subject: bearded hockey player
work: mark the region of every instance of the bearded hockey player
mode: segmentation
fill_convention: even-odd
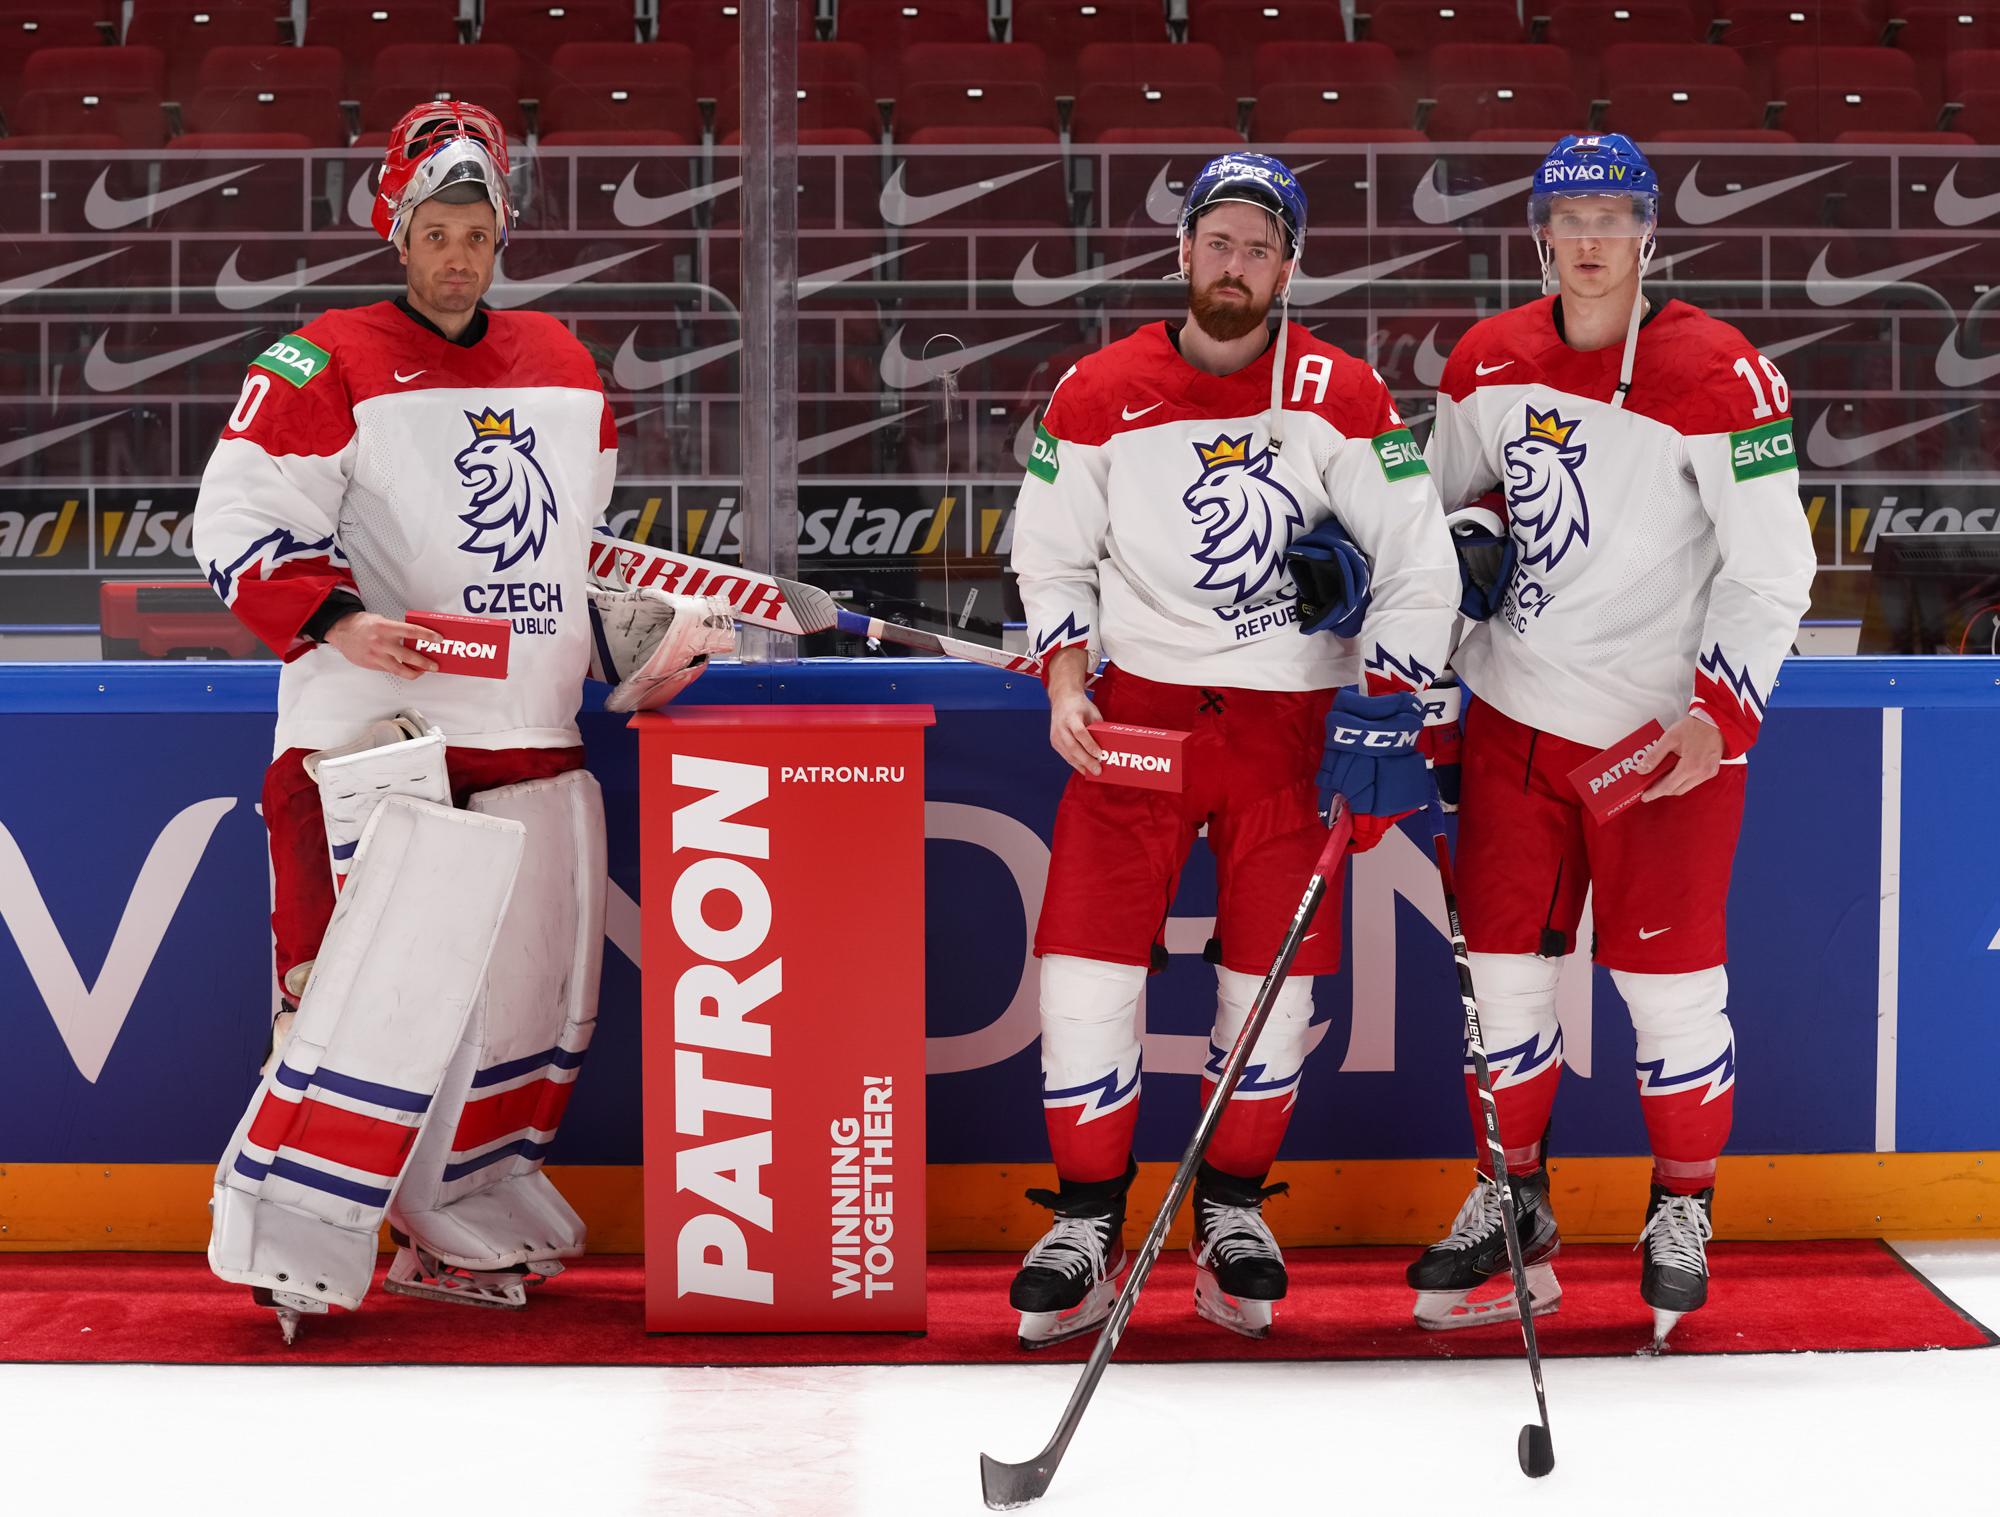
[[[1218,863],[1217,1004],[1205,1096],[1246,1018],[1326,836],[1322,812],[1337,789],[1349,800],[1359,848],[1434,794],[1417,744],[1417,696],[1444,664],[1457,589],[1453,552],[1424,466],[1380,379],[1368,366],[1267,312],[1288,290],[1307,225],[1305,196],[1283,163],[1238,152],[1215,160],[1190,185],[1179,220],[1181,274],[1189,281],[1187,322],[1152,324],[1075,365],[1054,389],[1022,490],[1014,557],[1035,650],[1046,658],[1053,747],[1076,771],[1061,800],[1035,950],[1040,957],[1044,1110],[1060,1191],[1028,1193],[1058,1220],[1027,1256],[1010,1290],[1026,1349],[1094,1329],[1107,1317],[1126,1255],[1121,1237],[1142,1074],[1133,1014],[1148,972],[1165,966],[1162,932],[1184,860],[1202,827]],[[1208,1321],[1261,1338],[1288,1283],[1280,1251],[1262,1215],[1266,1179],[1296,1099],[1312,1010],[1311,981],[1339,965],[1340,891],[1336,883],[1304,946],[1196,1179],[1197,1310]],[[1187,790],[1176,794],[1098,782],[1103,754],[1089,730],[1101,719],[1186,731]],[[1288,547],[1308,587],[1345,574],[1349,593],[1302,596],[1286,569]],[[1335,690],[1365,673],[1373,696]],[[1109,666],[1086,694],[1101,654]]]
[[[1738,331],[1678,301],[1653,302],[1640,287],[1655,241],[1659,187],[1648,162],[1625,136],[1564,137],[1533,177],[1528,223],[1554,294],[1474,326],[1449,357],[1427,453],[1466,565],[1463,609],[1475,622],[1452,661],[1469,694],[1463,749],[1458,890],[1535,1311],[1555,1310],[1558,1227],[1549,1202],[1545,1136],[1564,1058],[1554,998],[1565,956],[1575,951],[1586,891],[1594,890],[1595,962],[1609,969],[1636,1026],[1639,1095],[1653,1157],[1640,1292],[1654,1310],[1658,1343],[1682,1314],[1705,1304],[1715,1166],[1730,1129],[1735,1068],[1726,971],[1725,904],[1744,800],[1746,757],[1807,601],[1816,558],[1798,499],[1787,381]],[[1482,1172],[1450,1233],[1408,1269],[1419,1321],[1435,1329],[1514,1316],[1514,1299],[1466,1308],[1465,1297],[1506,1264],[1499,1188]],[[1585,811],[1568,774],[1652,719],[1666,732],[1638,768],[1656,778],[1638,804],[1602,824]]]
[[[386,1212],[399,1245],[389,1289],[482,1305],[522,1307],[525,1288],[583,1249],[584,1225],[540,1171],[594,1027],[604,897],[603,813],[575,723],[584,674],[634,674],[617,692],[643,705],[662,645],[684,665],[729,639],[705,608],[606,595],[600,620],[586,582],[586,550],[614,482],[614,424],[592,359],[549,317],[482,307],[513,218],[504,133],[487,111],[445,100],[410,112],[392,134],[373,220],[407,265],[407,294],[392,302],[324,315],[257,357],[205,473],[194,522],[194,547],[219,595],[286,662],[262,810],[271,834],[277,967],[284,996],[262,1082],[217,1172],[210,1257],[214,1270],[277,1310],[289,1343],[301,1313],[358,1306],[372,1278],[378,1226]],[[457,616],[447,632],[413,624],[405,613]],[[640,610],[655,624],[650,638],[630,636]]]

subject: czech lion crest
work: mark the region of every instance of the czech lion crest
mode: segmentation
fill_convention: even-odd
[[[1539,414],[1529,405],[1523,435],[1505,444],[1506,492],[1514,535],[1521,546],[1520,564],[1553,570],[1573,543],[1589,544],[1589,517],[1586,496],[1577,472],[1586,456],[1586,446],[1569,440],[1579,423],[1563,421],[1555,408]]]
[[[1250,454],[1251,434],[1238,438],[1220,436],[1210,444],[1193,444],[1204,471],[1182,499],[1201,534],[1201,545],[1192,556],[1204,567],[1196,588],[1228,593],[1233,604],[1247,603],[1265,593],[1275,579],[1284,585],[1284,554],[1294,534],[1304,525],[1304,515],[1292,493],[1270,476],[1274,459],[1268,448]]]
[[[542,468],[534,457],[535,436],[531,427],[516,431],[514,412],[495,414],[489,406],[482,414],[465,413],[475,440],[453,459],[460,475],[473,491],[468,510],[459,516],[473,531],[459,546],[464,551],[493,554],[495,572],[504,571],[528,556],[538,558],[557,514],[552,489]]]

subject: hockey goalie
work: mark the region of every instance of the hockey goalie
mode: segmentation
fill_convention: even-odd
[[[603,809],[575,721],[586,673],[612,684],[611,710],[661,705],[734,644],[723,602],[592,584],[586,558],[615,478],[615,427],[593,360],[561,324],[543,315],[482,307],[513,219],[504,133],[484,109],[446,100],[413,109],[392,133],[372,219],[405,263],[407,292],[392,302],[324,314],[256,358],[204,474],[194,525],[194,549],[217,593],[286,662],[262,809],[271,837],[279,1005],[261,1081],[216,1171],[209,1256],[214,1271],[275,1311],[289,1343],[303,1314],[358,1308],[372,1280],[383,1219],[398,1247],[386,1288],[442,1301],[513,1309],[584,1247],[584,1224],[541,1171],[591,1041],[602,947],[605,880]]]

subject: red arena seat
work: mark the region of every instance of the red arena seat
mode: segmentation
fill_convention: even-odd
[[[1787,48],[1778,55],[1774,76],[1776,95],[1787,103],[1776,124],[1802,141],[1831,141],[1844,131],[1900,132],[1928,130],[1934,122],[1916,88],[1916,66],[1909,56],[1887,48],[1799,48]]]
[[[1009,40],[1037,45],[1046,57],[1046,86],[1053,96],[1073,96],[1078,88],[1077,61],[1083,49],[1094,44],[1162,43],[1169,40],[1163,7],[1153,0],[1014,0]]]
[[[1252,95],[1253,58],[1261,46],[1277,44],[1345,42],[1346,31],[1339,5],[1333,0],[1190,0],[1187,40],[1215,46],[1224,58],[1224,87],[1239,97]]]
[[[695,56],[697,69],[694,86],[699,97],[716,99],[726,87],[737,82],[735,74],[725,72],[724,63],[740,43],[740,5],[731,0],[665,0],[657,12],[654,39],[687,46]]]
[[[1409,128],[1412,110],[1399,86],[1385,83],[1331,83],[1323,86],[1309,83],[1288,82],[1262,86],[1257,93],[1251,124],[1251,139],[1264,142],[1286,141],[1301,131]]]
[[[871,61],[871,83],[877,98],[893,98],[902,86],[901,58],[905,50],[918,43],[975,43],[993,40],[986,0],[848,0],[837,9],[835,40],[863,46]]]
[[[1453,84],[1439,87],[1435,105],[1423,126],[1431,138],[1438,141],[1496,140],[1483,134],[1499,131],[1540,132],[1553,142],[1568,132],[1581,131],[1587,123],[1588,107],[1568,85],[1533,84],[1517,86]]]
[[[345,62],[334,48],[318,47],[225,47],[213,49],[202,59],[197,93],[183,108],[183,120],[188,133],[203,135],[299,135],[312,147],[345,146],[348,128],[338,103]]]
[[[1076,62],[1079,89],[1093,85],[1141,85],[1163,83],[1196,83],[1220,86],[1224,76],[1219,52],[1206,44],[1092,44],[1084,49]]]
[[[988,42],[971,44],[933,43],[914,44],[904,52],[900,72],[907,81],[958,84],[1013,83],[1033,84],[1046,88],[1047,61],[1041,49],[1033,44]]]
[[[1413,129],[1378,128],[1374,129],[1308,129],[1291,132],[1282,140],[1286,143],[1353,144],[1378,143],[1420,143],[1429,141],[1427,134]]]
[[[494,113],[510,136],[525,135],[524,119],[519,106],[520,61],[513,48],[494,43],[456,46],[398,45],[384,49],[374,60],[374,85],[363,105],[364,131],[388,131],[410,108],[428,101],[447,98],[469,101]]]
[[[1774,129],[1731,129],[1704,128],[1700,129],[1672,129],[1660,132],[1651,140],[1663,143],[1731,143],[1784,145],[1794,143],[1798,140],[1789,133]]]
[[[327,145],[305,134],[288,132],[225,132],[186,132],[171,139],[165,146],[171,151],[227,151],[250,152],[308,150]],[[344,132],[341,143],[334,145],[344,145]]]
[[[671,136],[674,145],[700,143],[703,130],[700,108],[693,90],[694,58],[689,49],[677,43],[573,42],[557,47],[548,65],[538,124],[546,141],[548,134],[647,134]]]
[[[1761,128],[1764,104],[1742,87],[1748,72],[1743,60],[1728,49],[1696,44],[1641,44],[1624,44],[1607,50],[1602,60],[1602,92],[1611,104],[1598,125],[1643,141],[1662,140],[1661,133],[1693,130],[1736,132]]]
[[[1240,142],[1243,136],[1234,127],[1237,111],[1236,100],[1215,84],[1163,81],[1154,85],[1086,83],[1079,90],[1071,117],[1071,134],[1074,141],[1116,143],[1120,142],[1209,143]]]
[[[1915,3],[1897,2],[1893,13],[1906,23],[1894,36],[1894,46],[1912,57],[1917,67],[1917,87],[1932,110],[1959,96],[1947,96],[1945,88],[1946,73],[1951,58],[1964,52],[2000,49],[2000,15],[1991,3],[1974,5],[1965,0],[1937,4],[1937,0],[1919,0]]]
[[[30,56],[22,73],[22,91],[14,123],[27,135],[62,135],[115,136],[130,148],[160,147],[165,139],[165,117],[160,107],[165,76],[165,58],[158,49],[145,46],[101,47],[41,49]]]
[[[214,0],[178,4],[139,0],[124,38],[127,45],[153,46],[165,55],[168,98],[188,101],[198,89],[202,56],[219,46],[275,47],[283,43],[277,25],[280,6],[273,0],[257,0],[227,4]]]
[[[1618,4],[1582,3],[1557,4],[1549,10],[1547,30],[1538,40],[1568,49],[1573,64],[1572,85],[1586,100],[1601,98],[1600,58],[1605,50],[1614,46],[1647,43],[1700,43],[1704,34],[1686,5],[1676,0],[1618,0]]]
[[[1434,87],[1449,85],[1484,84],[1518,88],[1527,85],[1571,85],[1573,75],[1572,62],[1566,49],[1544,44],[1520,44],[1505,46],[1446,44],[1431,50],[1426,59],[1429,84]]]
[[[2000,50],[1967,50],[1953,53],[1946,59],[1945,92],[1948,102],[1961,107],[1944,122],[1947,127],[1973,136],[1976,142],[1988,144],[2000,141]]]
[[[850,142],[857,132],[863,145],[880,142],[883,122],[873,94],[867,86],[850,82],[810,82],[802,80],[797,105],[801,144],[828,145],[817,134],[809,139],[807,133],[842,132],[841,142]],[[718,140],[729,146],[740,140],[740,89],[732,85],[720,98],[714,125]]]
[[[893,124],[896,141],[913,145],[1036,142],[1059,142],[1057,115],[1053,101],[1038,83],[1000,82],[973,84],[955,83],[909,83],[897,99]]]
[[[342,98],[359,102],[366,99],[374,86],[373,70],[376,58],[388,47],[418,45],[451,46],[459,42],[455,0],[311,0],[303,41],[309,45],[335,47],[346,61]]]
[[[74,48],[102,47],[106,40],[90,15],[79,12],[39,12],[29,16],[0,13],[0,40],[8,45],[0,51],[0,112],[13,112],[19,95],[21,73],[27,58],[36,50],[53,47]]]
[[[1395,53],[1382,44],[1370,42],[1333,42],[1263,44],[1253,57],[1253,87],[1260,89],[1276,83],[1395,84],[1399,76]]]
[[[631,0],[484,0],[479,37],[482,42],[512,46],[523,60],[522,88],[529,97],[542,98],[554,85],[548,70],[556,51],[566,45],[597,43],[615,44],[636,42],[636,25]]]
[[[126,147],[125,139],[111,134],[84,134],[18,135],[0,138],[0,152],[36,153],[70,151],[120,151]]]
[[[1402,60],[1408,82],[1420,85],[1420,58],[1436,46],[1453,43],[1497,45],[1519,43],[1525,39],[1518,9],[1506,0],[1370,0],[1365,35],[1357,25],[1357,39],[1379,42],[1392,48]]]
[[[1718,19],[1728,21],[1718,40],[1741,58],[1747,68],[1743,85],[1760,104],[1773,98],[1773,76],[1777,54],[1785,48],[1803,46],[1871,47],[1877,44],[1883,29],[1881,22],[1870,17],[1863,5],[1845,0],[1722,0]]]

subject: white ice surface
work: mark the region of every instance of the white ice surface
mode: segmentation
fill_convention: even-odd
[[[1026,1460],[1048,1436],[1076,1378],[1071,1365],[781,1369],[0,1366],[0,1509],[19,1514],[218,1514],[247,1508],[280,1517],[377,1511],[824,1517],[980,1513],[977,1452]],[[1112,1367],[1040,1512],[1108,1517],[1276,1517],[1324,1513],[1629,1514],[2000,1512],[2000,1348],[1945,1352],[1550,1361],[1546,1374],[1559,1467],[1546,1481],[1528,1482],[1514,1464],[1514,1435],[1534,1405],[1520,1361]],[[2000,1323],[2000,1243],[1905,1245],[1903,1253],[1982,1322]]]

